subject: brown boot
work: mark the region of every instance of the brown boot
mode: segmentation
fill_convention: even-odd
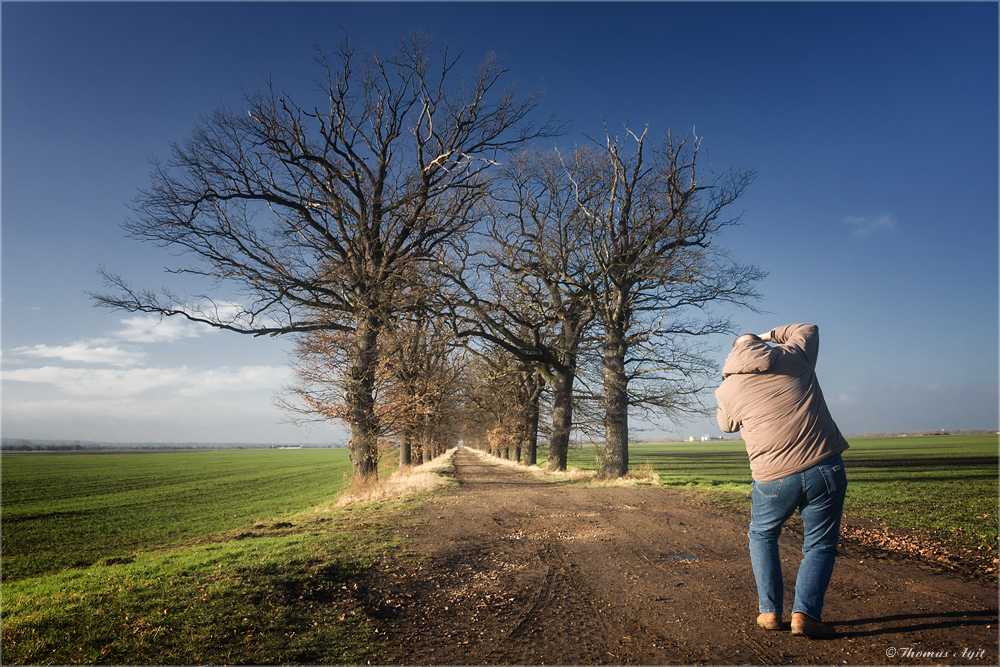
[[[827,625],[820,622],[803,613],[793,613],[791,624],[791,634],[797,636],[805,636],[811,638],[826,639],[836,636],[836,631]]]
[[[783,628],[781,620],[782,615],[773,613],[762,613],[757,618],[757,624],[760,628],[771,631],[781,630]]]

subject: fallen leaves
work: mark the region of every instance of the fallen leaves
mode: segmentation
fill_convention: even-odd
[[[857,525],[844,523],[841,530],[842,536],[848,540],[869,548],[873,548],[917,558],[953,569],[966,571],[997,578],[997,559],[990,553],[979,550],[957,547],[924,535],[903,533],[874,524]]]

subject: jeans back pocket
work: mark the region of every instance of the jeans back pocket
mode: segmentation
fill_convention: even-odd
[[[830,465],[822,465],[817,467],[822,476],[826,484],[827,492],[832,494],[845,489],[847,485],[846,474],[844,467],[841,463]]]
[[[775,498],[779,496],[784,479],[771,480],[773,481],[763,482],[753,481],[753,489],[766,498]]]

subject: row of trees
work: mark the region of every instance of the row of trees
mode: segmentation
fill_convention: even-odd
[[[110,292],[93,295],[104,306],[185,318],[246,335],[295,335],[297,380],[282,402],[300,418],[339,419],[349,427],[355,475],[377,475],[378,447],[389,439],[400,446],[401,463],[432,455],[461,438],[498,451],[523,449],[532,464],[543,411],[550,417],[548,468],[564,469],[571,431],[582,424],[604,424],[607,476],[620,476],[628,470],[628,416],[635,409],[675,415],[696,409],[712,368],[698,340],[731,327],[726,319],[711,316],[708,306],[719,303],[750,304],[761,271],[739,263],[712,241],[720,230],[739,221],[729,210],[753,180],[753,172],[727,171],[717,175],[703,163],[699,138],[649,140],[648,131],[612,133],[567,152],[539,149],[539,141],[565,134],[567,126],[551,116],[537,124],[539,92],[518,93],[501,62],[490,56],[467,78],[457,72],[461,56],[416,35],[384,57],[345,39],[333,59],[318,53],[322,104],[299,105],[272,85],[246,98],[244,109],[221,108],[199,122],[189,140],[172,145],[172,158],[158,164],[150,188],[141,192],[126,228],[131,237],[185,252],[195,263],[174,271],[210,279],[217,288],[215,297],[133,289],[124,279],[101,268]],[[575,420],[574,410],[595,413]]]

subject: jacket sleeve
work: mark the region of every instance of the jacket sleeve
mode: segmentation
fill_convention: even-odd
[[[717,421],[720,428],[724,433],[734,433],[740,430],[741,424],[733,419],[721,398],[717,395]]]
[[[770,333],[772,341],[776,343],[785,345],[800,352],[810,367],[815,368],[818,359],[819,339],[819,330],[817,325],[811,324],[792,324],[773,329]]]

